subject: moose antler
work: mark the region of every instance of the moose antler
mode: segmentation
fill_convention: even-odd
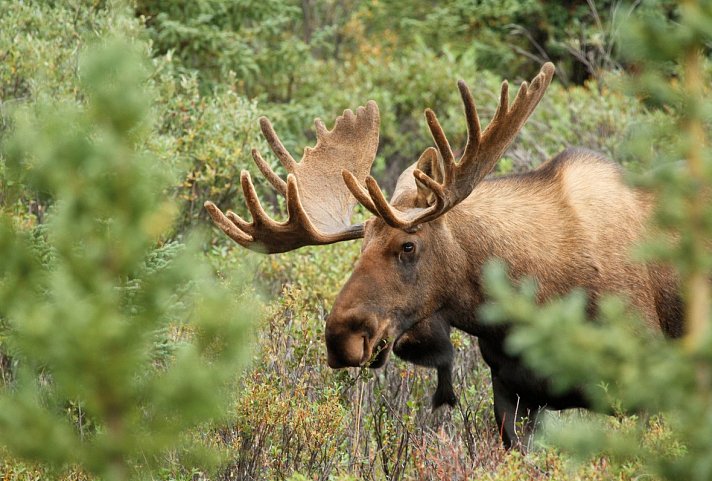
[[[296,162],[280,141],[268,119],[260,117],[260,128],[269,145],[288,173],[286,182],[274,172],[256,149],[252,149],[252,156],[258,168],[273,187],[287,199],[288,220],[280,223],[270,218],[261,206],[249,173],[243,169],[240,180],[247,206],[253,221],[248,222],[230,210],[225,214],[212,202],[205,202],[204,206],[216,224],[230,237],[242,246],[259,252],[272,253],[284,252],[308,245],[326,244],[364,237],[364,224],[351,225],[350,220],[353,209],[357,202],[342,181],[342,172],[347,172],[356,179],[363,180],[368,175],[377,151],[380,119],[377,104],[370,100],[365,107],[359,107],[355,113],[348,109],[336,120],[334,128],[329,132],[321,120],[315,120],[317,143],[313,148],[306,147],[301,162]]]
[[[431,165],[437,152],[430,147],[423,153],[413,174],[419,187],[431,193],[432,203],[426,208],[415,207],[402,211],[388,203],[374,178],[370,176],[366,177],[366,188],[347,170],[342,171],[343,179],[352,193],[367,209],[393,227],[409,231],[421,224],[434,220],[464,200],[494,167],[496,163],[512,142],[543,96],[554,74],[554,64],[546,63],[530,84],[522,83],[513,103],[510,107],[507,80],[502,83],[499,105],[488,127],[482,133],[479,119],[471,93],[464,81],[460,80],[458,85],[464,106],[468,133],[467,144],[459,162],[455,163],[454,155],[435,113],[426,108],[425,116],[440,159],[440,169],[433,169],[434,176],[427,175],[422,169],[421,165]]]

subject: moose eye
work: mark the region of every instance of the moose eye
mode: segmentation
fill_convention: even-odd
[[[402,251],[406,253],[411,253],[415,250],[415,246],[413,242],[405,242],[402,246]]]

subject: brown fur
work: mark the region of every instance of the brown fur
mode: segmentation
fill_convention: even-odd
[[[449,337],[450,325],[477,336],[483,356],[492,371],[497,419],[502,425],[505,445],[517,441],[514,423],[528,410],[531,423],[542,406],[558,409],[588,405],[577,390],[555,396],[548,391],[548,381],[537,376],[502,349],[507,328],[484,325],[478,318],[478,309],[484,299],[480,277],[483,264],[493,256],[506,262],[514,279],[529,275],[537,280],[540,301],[559,296],[577,287],[586,289],[590,298],[589,314],[594,314],[598,297],[609,293],[626,297],[647,326],[674,338],[682,333],[682,307],[675,273],[666,266],[641,264],[630,259],[631,249],[643,236],[652,202],[649,197],[624,185],[619,166],[590,151],[569,149],[531,172],[483,180],[466,200],[439,218],[422,225],[411,233],[388,226],[381,218],[373,218],[366,223],[362,254],[352,275],[337,298],[325,328],[330,367],[363,365],[370,359],[374,368],[385,364],[390,348],[409,361],[438,368],[439,373],[449,372],[453,357]],[[393,206],[410,209],[420,200],[410,168],[400,178],[394,194]],[[434,405],[455,402],[448,375],[434,399]],[[403,253],[405,242],[415,243],[415,253]],[[387,347],[371,360],[376,346],[381,346],[388,339]],[[521,412],[512,411],[515,403]]]

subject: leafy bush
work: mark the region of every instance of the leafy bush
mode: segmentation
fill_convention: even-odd
[[[185,232],[189,227],[207,219],[202,206],[206,199],[211,199],[219,205],[243,214],[239,179],[241,169],[252,168],[250,150],[265,144],[259,132],[256,104],[238,95],[230,89],[225,89],[208,96],[200,94],[196,76],[175,76],[172,63],[163,61],[159,64],[160,82],[156,82],[161,102],[156,105],[159,120],[155,134],[148,139],[146,147],[158,157],[178,177],[172,190],[175,199],[181,210],[176,227],[177,233]]]
[[[13,110],[19,106],[39,98],[60,99],[71,101],[79,100],[82,91],[79,85],[79,54],[85,46],[111,34],[120,35],[130,39],[137,48],[147,48],[140,40],[139,24],[126,15],[128,9],[119,5],[109,8],[102,6],[101,2],[77,4],[73,7],[63,2],[21,2],[3,1],[0,5],[3,13],[0,17],[0,92],[0,135],[4,135],[11,127],[11,115]],[[27,224],[41,223],[50,200],[43,193],[12,183],[12,179],[6,179],[0,186],[0,209],[22,217]],[[0,173],[5,169],[4,162],[0,158]]]
[[[307,46],[303,44],[290,28],[300,11],[293,3],[282,0],[267,0],[235,2],[227,0],[136,0],[135,5],[137,14],[143,16],[156,53],[160,55],[170,53],[179,59],[181,67],[190,71],[199,71],[203,86],[209,88],[224,83],[234,73],[233,82],[239,85],[239,91],[250,97],[264,93],[271,99],[290,99],[296,76],[303,75],[299,68],[309,57]]]

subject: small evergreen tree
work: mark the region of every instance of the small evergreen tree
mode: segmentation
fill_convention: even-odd
[[[148,111],[151,104],[143,58],[122,42],[109,42],[85,55],[79,67],[82,104],[39,99],[14,115],[12,132],[4,142],[0,182],[29,187],[52,199],[46,224],[29,229],[5,214],[0,219],[0,352],[13,372],[0,386],[0,447],[11,454],[58,470],[73,464],[108,481],[138,478],[154,468],[169,449],[193,456],[203,450],[189,430],[226,415],[228,392],[237,369],[246,357],[245,343],[255,308],[253,300],[233,293],[243,289],[237,280],[229,290],[198,257],[197,243],[162,243],[170,229],[176,209],[164,195],[171,180],[154,158],[141,153],[140,146],[151,126]]]
[[[681,341],[666,340],[632,327],[638,324],[621,299],[610,298],[601,303],[600,324],[585,321],[585,295],[580,291],[542,307],[535,304],[535,284],[526,283],[518,289],[511,287],[502,266],[491,265],[486,278],[493,301],[484,311],[490,320],[514,322],[515,328],[508,345],[534,368],[549,375],[559,388],[582,384],[592,401],[601,410],[659,414],[668,433],[665,445],[651,445],[641,442],[651,419],[634,416],[634,427],[625,434],[612,434],[602,418],[588,418],[567,426],[547,429],[549,440],[579,456],[602,452],[619,461],[638,459],[663,479],[712,480],[712,337],[710,333],[710,293],[712,218],[709,187],[712,183],[712,149],[709,144],[709,129],[712,124],[712,103],[709,90],[712,83],[709,50],[712,40],[712,2],[689,0],[680,3],[673,19],[667,18],[653,8],[640,9],[640,13],[626,28],[620,45],[630,60],[640,69],[628,79],[629,88],[652,108],[668,110],[670,122],[641,130],[627,146],[642,160],[655,154],[655,172],[637,180],[641,187],[654,190],[659,203],[654,217],[656,235],[635,253],[641,260],[670,262],[679,270],[685,307],[686,333]],[[678,133],[677,140],[666,152],[650,152],[650,137],[671,129]]]

